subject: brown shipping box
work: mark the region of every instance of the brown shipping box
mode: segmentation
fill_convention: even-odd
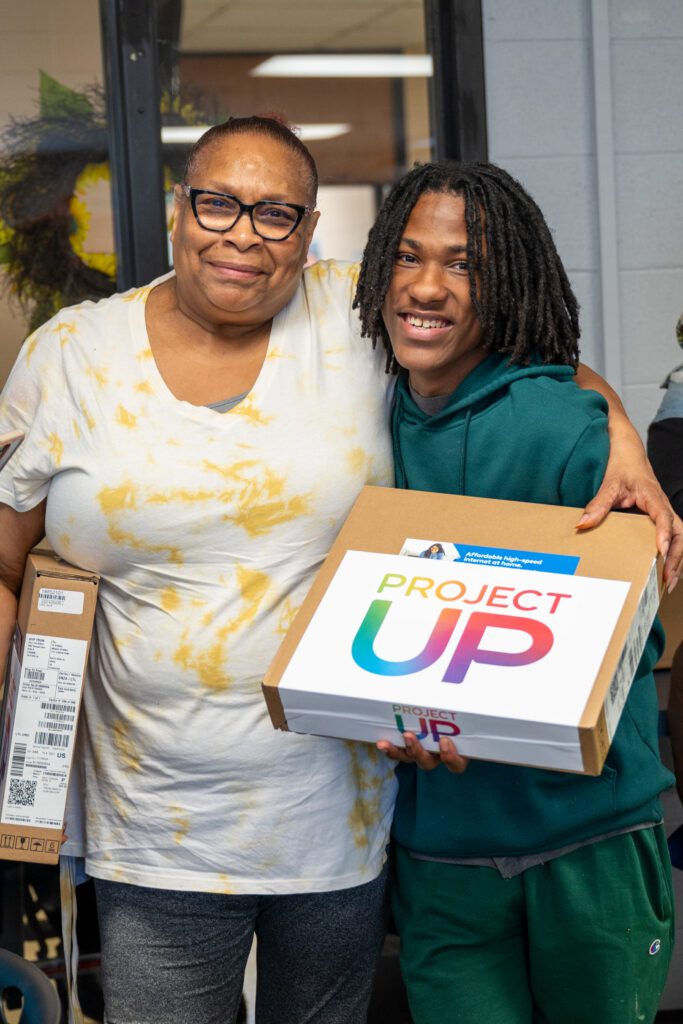
[[[401,745],[403,730],[416,731],[426,748],[436,750],[443,735],[452,737],[461,753],[477,758],[595,775],[600,774],[659,604],[662,577],[653,524],[645,516],[612,512],[600,527],[583,533],[576,530],[580,509],[370,487],[361,493],[266,674],[263,688],[273,725],[285,730],[375,742],[382,738]]]
[[[28,556],[18,607],[17,625],[6,671],[0,754],[0,858],[43,863],[58,862],[67,791],[98,590],[98,574],[71,566],[47,550],[35,550]]]

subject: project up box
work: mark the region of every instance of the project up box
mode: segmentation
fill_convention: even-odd
[[[612,512],[599,528],[578,533],[579,509],[368,487],[360,495],[266,675],[264,692],[273,724],[280,729],[374,742],[382,738],[402,746],[402,731],[414,731],[427,749],[437,749],[441,736],[451,736],[461,754],[476,758],[599,775],[659,605],[659,568],[653,524],[643,516]]]

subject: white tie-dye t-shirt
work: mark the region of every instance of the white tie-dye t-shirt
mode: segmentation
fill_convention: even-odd
[[[382,868],[395,793],[392,767],[372,746],[274,731],[261,692],[262,676],[362,485],[392,483],[388,385],[383,355],[362,338],[351,306],[356,267],[320,262],[307,269],[294,299],[274,320],[266,359],[253,389],[226,414],[177,400],[163,383],[152,354],[145,326],[145,302],[152,286],[62,311],[27,340],[0,400],[0,429],[23,427],[28,437],[0,477],[0,500],[24,512],[47,496],[46,534],[51,545],[65,559],[100,572],[102,579],[78,744],[77,770],[84,806],[82,838],[73,808],[68,814],[69,852],[86,854],[86,871],[97,877],[156,887],[237,893],[324,891],[369,882]]]

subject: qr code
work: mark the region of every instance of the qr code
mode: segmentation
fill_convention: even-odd
[[[10,779],[9,798],[8,803],[20,806],[34,806],[37,786],[37,781],[29,780],[20,780]]]

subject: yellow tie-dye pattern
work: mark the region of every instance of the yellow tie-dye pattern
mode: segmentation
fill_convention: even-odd
[[[85,419],[87,427],[91,431],[95,428],[96,424],[96,420],[92,417],[85,403],[81,401],[81,411]]]
[[[177,588],[172,586],[170,586],[165,588],[161,591],[160,598],[161,607],[168,612],[176,611],[180,607],[181,601]]]
[[[125,805],[120,797],[114,792],[112,795],[112,803],[119,816],[123,821],[127,821],[130,817],[128,809]]]
[[[348,818],[348,824],[353,836],[354,843],[358,848],[367,847],[369,840],[369,835],[375,832],[378,823],[381,809],[382,788],[385,781],[385,775],[371,771],[373,767],[379,767],[379,761],[382,756],[374,746],[346,741],[345,745],[349,753],[352,773],[357,787],[358,793]]]
[[[87,375],[93,379],[99,387],[105,387],[109,384],[108,372],[106,369],[97,367],[88,366],[85,371]]]
[[[129,429],[134,429],[137,424],[137,417],[128,410],[121,404],[119,404],[116,411],[116,419],[119,424]]]
[[[170,804],[169,810],[174,828],[174,836],[176,843],[181,844],[190,831],[191,824],[189,815],[186,810],[176,804]]]
[[[221,501],[236,505],[235,511],[224,514],[225,519],[243,528],[250,536],[257,537],[268,533],[276,527],[309,513],[314,497],[313,493],[282,498],[286,483],[286,477],[253,460],[246,460],[222,467],[205,459],[204,466],[209,471],[218,473],[227,480],[235,479],[241,485],[240,489],[226,491],[219,496]],[[244,471],[259,466],[259,472],[250,477]]]
[[[181,641],[173,656],[173,660],[184,670],[195,673],[200,683],[210,690],[219,691],[228,689],[232,681],[224,668],[228,653],[227,642],[230,636],[240,631],[254,619],[270,585],[268,574],[237,564],[235,571],[241,598],[244,606],[235,618],[218,628],[214,634],[215,638],[208,648],[199,651],[191,629],[186,629],[181,637]]]
[[[232,408],[224,415],[239,416],[258,426],[266,426],[273,420],[274,416],[264,416],[255,405],[254,397],[250,394],[237,405]]]
[[[344,367],[344,360],[340,349],[329,349],[325,350],[323,364],[326,370],[336,373],[338,373],[342,371]],[[334,361],[336,356],[339,356],[339,362]]]
[[[183,564],[183,556],[180,548],[170,545],[157,545],[151,544],[127,530],[122,529],[116,522],[117,517],[127,510],[137,509],[137,496],[136,487],[128,481],[118,487],[113,488],[105,487],[97,495],[101,509],[107,520],[108,534],[113,543],[123,546],[128,545],[134,549],[151,553],[159,553],[168,552],[170,562],[177,564]]]
[[[229,877],[223,873],[219,873],[217,876],[216,884],[210,891],[215,894],[230,895],[234,894],[234,890],[231,886]]]
[[[140,773],[142,771],[141,760],[141,755],[136,746],[129,733],[129,725],[119,718],[113,721],[111,725],[115,749],[119,759],[124,768]]]
[[[47,449],[52,456],[56,467],[60,467],[64,456],[64,444],[61,438],[55,433],[50,433],[47,438]]]
[[[60,336],[60,344],[62,348],[70,341],[72,337],[77,336],[78,332],[78,325],[74,322],[69,322],[59,321],[55,327],[54,330],[58,332]]]
[[[361,447],[355,447],[347,454],[346,459],[349,470],[354,474],[365,474],[370,478],[372,470],[373,459],[365,449]]]
[[[25,353],[26,364],[29,365],[33,354],[40,339],[39,332],[36,332],[27,339]]]
[[[153,389],[149,381],[145,380],[141,380],[135,385],[135,389],[137,392],[149,395],[153,395],[154,393]]]
[[[300,606],[293,603],[290,597],[287,597],[281,604],[276,628],[276,632],[280,635],[285,635],[289,630],[295,618]]]
[[[273,347],[268,350],[266,358],[267,360],[272,361],[282,359],[294,360],[297,357],[292,353],[286,353],[281,348]]]
[[[120,296],[121,300],[128,303],[144,300],[145,302],[154,285],[150,283],[149,285],[143,286],[131,292],[131,293]]]

